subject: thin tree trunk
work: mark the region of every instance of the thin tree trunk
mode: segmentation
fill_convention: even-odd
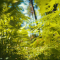
[[[32,7],[31,10],[32,11],[34,12],[31,12],[33,16],[33,14],[34,14],[36,21],[37,19],[37,18],[34,8],[33,4],[33,0],[29,0]]]

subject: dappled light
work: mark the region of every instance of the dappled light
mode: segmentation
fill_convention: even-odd
[[[0,3],[0,60],[60,60],[60,0],[1,0]]]

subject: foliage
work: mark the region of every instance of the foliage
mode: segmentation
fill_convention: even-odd
[[[42,17],[39,21],[36,21],[38,23],[36,27],[38,27],[37,30],[36,30],[36,28],[34,28],[35,30],[39,32],[39,36],[36,38],[36,40],[30,45],[33,46],[32,50],[34,51],[33,53],[35,57],[34,59],[36,58],[37,60],[43,60],[46,59],[46,60],[59,60],[60,59],[60,48],[59,48],[60,47],[60,31],[59,30],[60,30],[60,15],[59,14],[60,14],[60,11],[59,11],[60,7],[59,7],[60,5],[59,5],[60,3],[59,0],[35,0],[36,5],[37,4],[37,5],[40,9],[38,10],[40,12],[40,14]],[[56,11],[54,10],[54,6],[55,4],[58,4]],[[42,29],[42,32],[41,31],[39,32],[38,28],[41,28]],[[42,23],[39,24],[38,22],[40,21]],[[43,36],[41,38],[39,36]],[[49,13],[51,11],[51,13]],[[43,54],[43,57],[42,54]],[[55,7],[56,8],[56,7]],[[48,14],[47,13],[48,13]],[[38,50],[38,51],[37,51]]]
[[[0,17],[0,58],[4,58],[2,59],[4,60],[8,58],[9,60],[13,60],[17,59],[18,60],[60,60],[60,10],[59,12],[60,6],[60,1],[58,0],[35,0],[35,2],[40,9],[38,10],[40,14],[43,17],[40,19],[35,21],[34,23],[36,23],[36,26],[31,26],[31,24],[29,25],[29,29],[28,29],[21,27],[22,22],[27,21],[28,23],[29,17],[27,17],[21,12],[22,8],[17,6],[20,4],[21,4],[22,0],[2,0],[0,3],[0,14],[1,12]],[[33,36],[30,38],[29,36],[28,38],[28,31],[29,31],[35,34],[37,33],[40,35],[38,36],[37,37]],[[57,4],[58,4],[56,11],[54,9],[54,5]],[[33,38],[35,39],[30,39]],[[42,32],[41,30],[42,28]]]
[[[21,52],[21,47],[20,44],[21,44],[22,40],[25,40],[25,39],[29,40],[27,38],[28,36],[27,35],[28,34],[27,31],[25,29],[22,30],[22,33],[18,33],[21,32],[19,30],[21,30],[20,28],[21,28],[21,25],[23,21],[26,21],[29,18],[25,16],[21,11],[21,7],[18,7],[19,4],[21,4],[22,0],[16,0],[16,2],[14,2],[15,0],[10,1],[10,0],[7,0],[7,1],[4,0],[1,2],[1,7],[3,7],[3,9],[1,8],[2,10],[0,10],[1,11],[1,16],[0,16],[0,58],[2,58],[3,60],[5,60],[6,58],[11,60],[12,59],[12,60],[15,60],[15,57],[16,59],[20,59],[23,60],[23,59],[26,59],[22,57],[25,55],[22,53],[23,51]],[[19,56],[18,58],[17,56]],[[24,39],[24,38],[26,38]],[[20,57],[21,56],[21,57]],[[13,58],[14,57],[14,58]],[[17,58],[16,57],[17,57]]]

